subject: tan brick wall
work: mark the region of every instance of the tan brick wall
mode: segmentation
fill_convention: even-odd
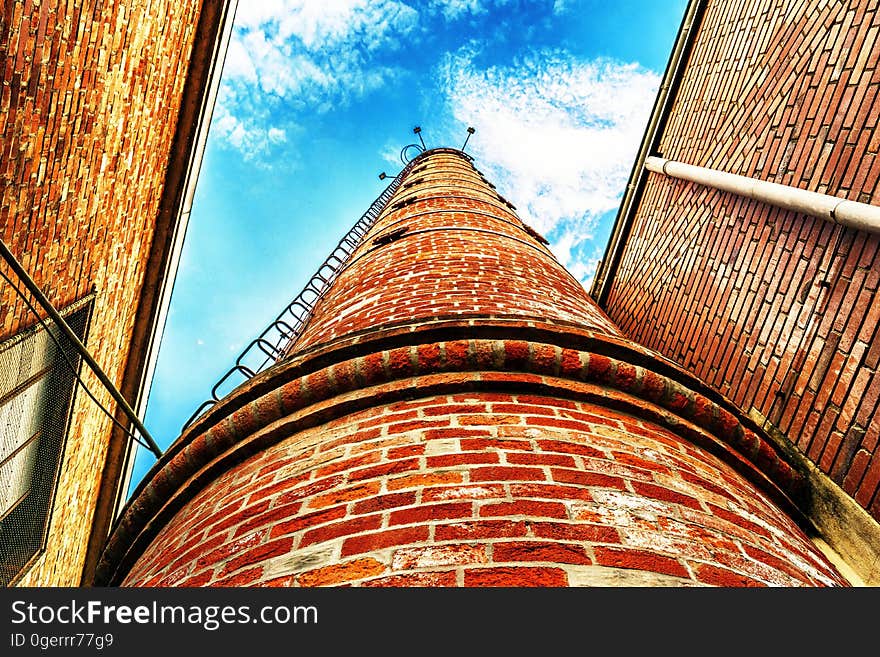
[[[144,267],[150,246],[199,10],[200,1],[114,2],[64,2],[20,0],[8,3],[0,27],[0,51],[5,53],[0,113],[2,190],[0,194],[0,227],[4,241],[57,307],[62,307],[96,288],[97,298],[87,345],[98,362],[118,385],[125,364]],[[72,429],[66,449],[46,552],[20,583],[26,585],[78,585],[110,427],[109,421],[82,392],[78,392]],[[0,338],[8,337],[35,321],[6,285],[0,289]],[[90,373],[85,380],[104,404],[113,409],[112,400]]]
[[[880,518],[880,425],[878,421],[880,322],[878,237],[650,173],[606,309],[625,334],[681,363],[747,411],[755,407],[876,518]],[[880,167],[877,93],[880,88],[880,19],[876,2],[846,3],[815,0],[722,2],[710,0],[658,150],[663,157],[864,202],[877,204]]]

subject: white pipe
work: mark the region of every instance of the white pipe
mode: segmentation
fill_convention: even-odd
[[[771,182],[651,156],[645,159],[645,168],[654,172],[736,194],[788,210],[802,213],[859,230],[880,233],[880,207]]]

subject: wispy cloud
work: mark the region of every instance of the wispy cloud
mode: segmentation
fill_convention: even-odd
[[[400,73],[396,67],[377,64],[373,58],[378,51],[395,51],[418,24],[418,13],[407,4],[393,0],[262,0],[239,4],[232,38],[227,55],[214,126],[221,140],[240,151],[249,159],[266,154],[272,145],[284,142],[295,125],[298,112],[325,112],[371,92]]]
[[[516,206],[522,219],[547,236],[557,257],[585,284],[592,278],[598,254],[592,239],[599,218],[617,207],[659,83],[659,75],[637,65],[607,60],[578,60],[563,50],[540,51],[504,67],[479,68],[475,63],[478,53],[471,47],[448,55],[438,70],[439,91],[448,101],[450,114],[461,124],[475,126],[478,132],[468,145],[478,164]]]
[[[488,57],[487,42],[446,54],[437,68],[437,95],[447,103],[443,109],[433,103],[434,121],[445,111],[457,128],[450,143],[456,143],[467,124],[479,131],[468,147],[505,196],[516,204],[523,219],[547,236],[557,256],[579,278],[588,284],[599,256],[593,238],[599,219],[617,208],[660,78],[637,64],[606,60],[582,60],[563,50],[538,49],[503,66],[481,65]],[[468,17],[485,17],[486,11],[508,0],[435,0],[421,5],[395,0],[263,0],[239,4],[236,26],[227,57],[213,129],[222,142],[257,164],[271,162],[280,145],[297,143],[305,114],[318,115],[346,106],[406,75],[407,53],[432,18],[453,24]],[[399,148],[389,148],[380,155],[392,165],[399,163]],[[565,11],[565,1],[556,0],[552,12]]]
[[[433,12],[439,12],[448,20],[456,20],[468,15],[477,15],[487,13],[487,9],[482,0],[431,0],[429,10]]]

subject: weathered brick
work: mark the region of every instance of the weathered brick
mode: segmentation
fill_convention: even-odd
[[[596,564],[620,568],[631,568],[681,577],[690,577],[687,569],[677,560],[667,556],[660,555],[650,552],[633,550],[622,548],[613,548],[598,546],[594,548]]]
[[[471,515],[473,509],[471,504],[467,502],[450,502],[445,503],[425,505],[391,512],[388,523],[392,525],[418,523],[437,520],[467,517]]]
[[[220,574],[224,576],[237,570],[243,567],[258,563],[267,559],[289,552],[293,542],[293,538],[282,538],[270,542],[258,545],[247,550],[242,554],[228,561],[221,570]]]
[[[409,573],[378,578],[365,581],[360,585],[367,587],[452,587],[456,586],[456,575],[454,571],[448,571],[446,572],[427,572]]]
[[[562,587],[567,586],[568,580],[565,571],[559,568],[511,567],[491,567],[493,568],[466,569],[464,582],[466,587]]]
[[[477,563],[486,563],[488,559],[486,546],[471,544],[446,544],[420,547],[403,548],[395,551],[392,558],[392,568],[398,571],[421,568],[434,568],[442,566],[465,565]]]
[[[471,471],[471,481],[477,482],[486,481],[537,481],[545,479],[545,474],[540,468],[528,467],[512,467],[498,466],[496,467],[485,467],[473,468]]]
[[[341,583],[354,581],[382,574],[387,569],[384,564],[372,558],[363,558],[332,565],[301,573],[296,578],[297,584],[304,587],[327,586],[337,585]]]
[[[306,531],[302,537],[299,544],[299,548],[303,548],[318,542],[322,542],[349,535],[377,529],[381,526],[382,522],[381,516],[377,515],[372,515],[347,520],[322,526]]]
[[[517,500],[519,501],[485,504],[480,506],[479,513],[481,517],[524,516],[553,518],[567,518],[567,510],[564,504],[557,502],[544,502],[529,500]]]
[[[379,532],[352,537],[345,540],[342,547],[342,556],[345,556],[382,549],[398,545],[405,545],[427,540],[429,531],[427,526],[413,526]]]
[[[592,563],[583,546],[579,545],[542,542],[524,542],[493,543],[493,561],[497,563],[509,561],[533,561],[559,563],[588,565]]]

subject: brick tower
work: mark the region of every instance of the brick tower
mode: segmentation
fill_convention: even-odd
[[[411,161],[392,184],[393,194],[314,310],[284,359],[232,391],[194,421],[148,474],[111,535],[98,568],[97,584],[136,586],[304,586],[333,585],[380,586],[847,585],[847,581],[808,537],[810,525],[798,512],[804,481],[745,414],[680,367],[626,339],[547,249],[545,240],[522,222],[461,150],[441,148],[425,151]]]

